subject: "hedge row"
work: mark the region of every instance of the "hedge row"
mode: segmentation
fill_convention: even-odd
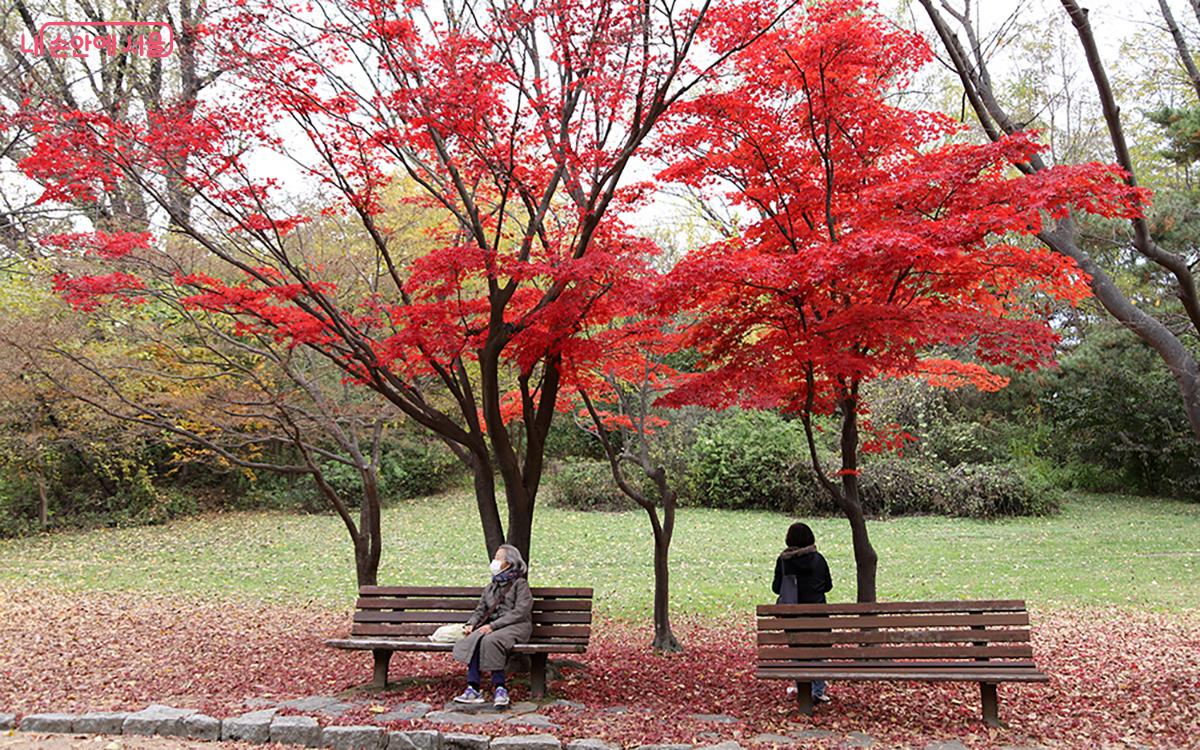
[[[839,513],[839,509],[812,470],[803,433],[798,425],[766,412],[747,412],[701,424],[676,473],[675,484],[683,505],[735,509],[764,509],[804,515]],[[1011,464],[961,464],[950,469],[925,458],[870,457],[861,468],[860,491],[865,511],[872,516],[927,514],[980,518],[1051,513],[1058,509],[1060,492]],[[555,463],[551,481],[555,503],[579,510],[621,510],[632,506],[614,485],[607,462],[575,457]],[[824,456],[825,466],[828,471],[831,457]]]

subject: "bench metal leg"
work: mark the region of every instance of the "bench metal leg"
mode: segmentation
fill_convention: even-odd
[[[812,682],[797,682],[799,709],[803,715],[809,716],[813,715]]]
[[[983,717],[986,724],[995,727],[1004,727],[1003,723],[1000,721],[998,713],[998,704],[997,685],[994,683],[979,683],[980,685]]]
[[[387,684],[388,669],[393,651],[385,649],[377,649],[373,650],[374,660],[374,670],[372,683],[372,687],[379,688],[386,688]]]
[[[544,653],[536,653],[531,655],[530,660],[530,682],[531,696],[537,700],[545,696],[547,686],[546,682],[548,655]]]

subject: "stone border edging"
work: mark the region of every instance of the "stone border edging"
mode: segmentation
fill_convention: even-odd
[[[194,709],[180,709],[154,703],[139,712],[92,712],[84,714],[44,713],[24,715],[18,723],[16,714],[0,712],[0,732],[158,736],[203,741],[240,741],[255,744],[272,743],[311,748],[328,748],[332,750],[743,750],[742,744],[734,740],[699,746],[687,744],[646,744],[625,748],[598,738],[577,739],[563,744],[555,735],[546,734],[491,736],[423,729],[391,731],[372,725],[333,725],[322,727],[313,716],[277,715],[277,709],[263,709],[224,719],[207,716]],[[819,729],[808,729],[794,736],[763,734],[754,738],[754,742],[797,747],[806,739],[824,739],[836,737],[835,732]],[[877,743],[864,733],[852,732],[840,748],[869,748]],[[968,750],[959,740],[931,741],[924,750]],[[1042,750],[1006,745],[1000,750]]]
[[[597,738],[574,740],[565,745],[554,735],[545,734],[490,736],[432,730],[389,731],[381,727],[333,725],[321,727],[314,717],[277,714],[273,708],[222,719],[207,716],[196,710],[153,704],[139,712],[94,712],[83,714],[51,713],[28,714],[18,721],[14,714],[0,713],[0,731],[11,731],[47,733],[158,736],[203,741],[231,740],[257,744],[274,743],[335,750],[623,750],[619,746]],[[629,750],[694,750],[692,745],[642,745]],[[743,750],[737,742],[723,742],[703,750]]]

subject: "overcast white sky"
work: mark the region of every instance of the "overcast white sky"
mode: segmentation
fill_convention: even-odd
[[[1102,48],[1102,53],[1109,65],[1137,65],[1137,60],[1123,59],[1119,54],[1121,43],[1140,31],[1161,27],[1157,0],[1085,0],[1084,5],[1091,9],[1090,18]],[[981,33],[986,39],[1017,10],[1022,21],[1032,22],[1050,32],[1068,32],[1067,41],[1075,42],[1068,19],[1057,0],[972,0],[972,11]],[[292,162],[277,155],[263,154],[251,164],[258,174],[276,176],[293,196],[302,197],[306,190],[305,180]],[[635,224],[644,229],[668,227],[677,225],[681,212],[677,199],[665,196],[632,218]],[[878,0],[880,9],[905,26],[914,26],[928,35],[931,30],[923,12],[915,0]],[[999,78],[1017,73],[1011,52],[1015,47],[1011,39],[1008,45],[1002,45],[994,54],[994,72]],[[1187,0],[1170,0],[1177,19],[1189,31],[1200,29],[1194,13]],[[659,166],[638,163],[629,170],[626,181],[645,179],[658,170]],[[306,146],[297,142],[297,152],[303,152]],[[951,0],[961,9],[964,0]],[[1195,49],[1200,50],[1200,39],[1194,39]],[[1077,43],[1070,51],[1078,55]],[[1090,80],[1080,80],[1090,86]]]

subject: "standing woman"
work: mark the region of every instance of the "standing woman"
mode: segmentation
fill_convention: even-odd
[[[479,603],[463,629],[467,637],[454,644],[453,655],[456,660],[468,665],[467,689],[454,701],[469,704],[481,704],[485,702],[481,689],[482,671],[490,672],[494,691],[494,707],[505,708],[510,702],[505,683],[505,668],[509,653],[515,644],[528,641],[533,632],[532,615],[533,598],[527,581],[527,567],[519,551],[511,545],[501,545],[490,565],[492,580],[484,589]]]
[[[777,558],[772,589],[778,595],[777,604],[826,603],[826,593],[832,589],[832,581],[828,565],[824,557],[817,551],[814,534],[808,525],[798,522],[790,526],[786,535],[786,548]],[[829,698],[825,692],[827,684],[823,681],[813,681],[812,686],[813,701],[829,702]],[[797,687],[788,687],[789,695],[795,694]]]

